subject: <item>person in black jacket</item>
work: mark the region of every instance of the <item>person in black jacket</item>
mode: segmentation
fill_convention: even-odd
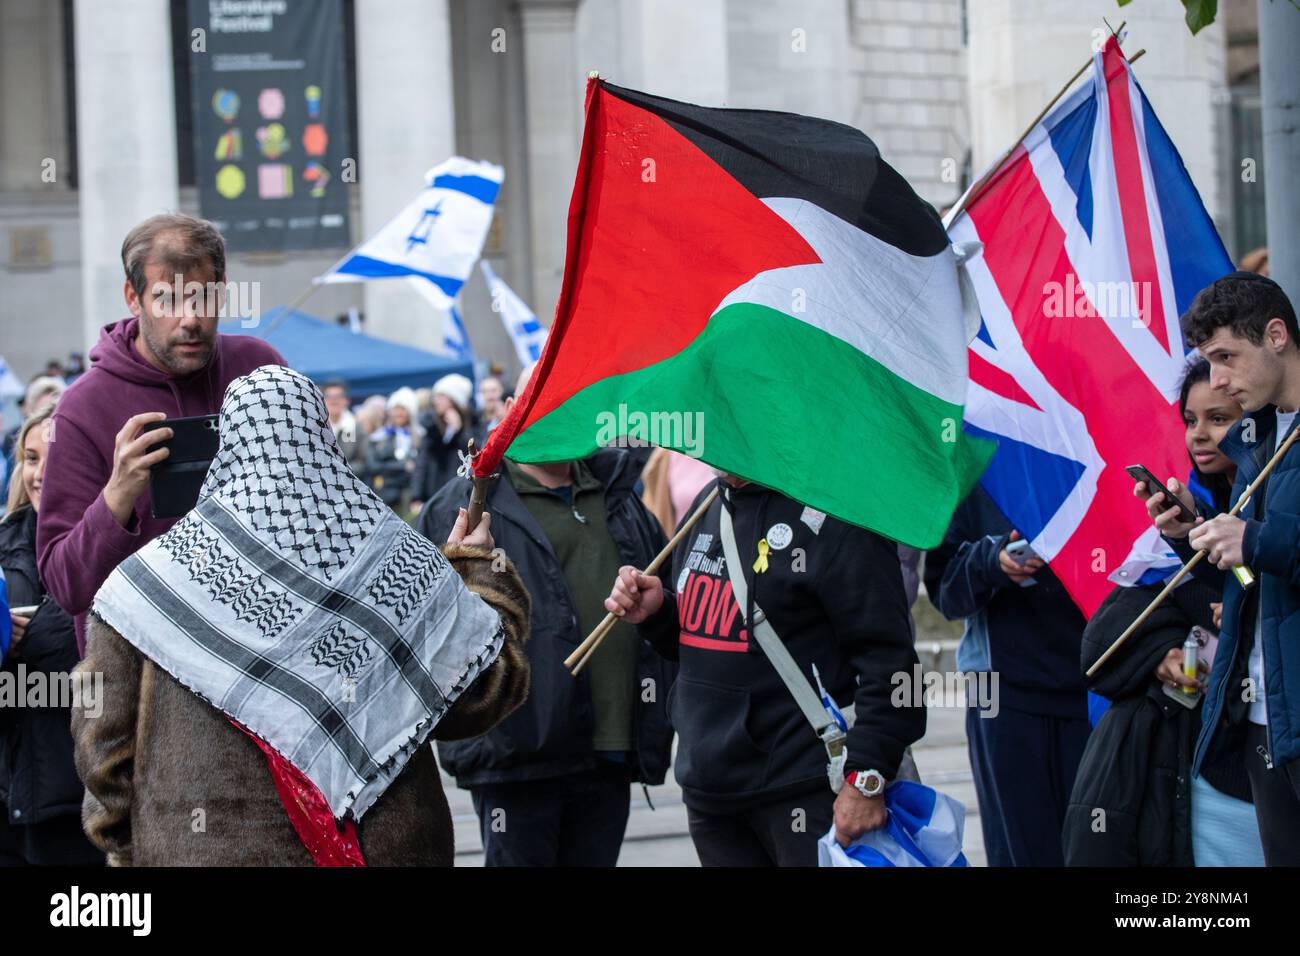
[[[366,481],[386,505],[400,514],[404,513],[410,498],[412,474],[417,467],[424,431],[415,422],[415,394],[410,388],[402,387],[389,396],[385,425],[370,433],[366,458]]]
[[[925,733],[925,710],[906,695],[898,707],[891,699],[900,679],[909,680],[917,663],[896,543],[804,506],[771,489],[726,476],[719,497],[674,552],[672,567],[662,580],[623,566],[605,608],[640,626],[640,633],[667,659],[679,661],[680,671],[670,704],[670,719],[679,736],[675,773],[683,791],[691,837],[703,866],[815,866],[818,840],[834,825],[842,846],[886,822],[882,787],[897,777],[907,747]],[[840,709],[857,715],[847,741],[846,782],[835,795],[828,777],[828,753],[772,664],[748,634],[755,604],[762,610],[806,679],[813,681],[813,666]],[[733,595],[719,534],[722,508],[729,509],[751,606],[742,613]],[[717,482],[709,483],[687,513],[692,513]]]
[[[475,437],[481,449],[486,432],[480,433],[471,421],[470,404],[472,384],[464,375],[451,374],[442,377],[433,386],[430,410],[422,420],[424,436],[411,482],[411,509],[417,511],[457,474],[460,462],[459,454],[466,450],[470,437]]]
[[[661,660],[627,625],[616,626],[582,672],[574,677],[562,663],[605,614],[602,604],[608,581],[625,562],[645,567],[666,543],[663,532],[633,490],[637,477],[626,451],[612,447],[578,462],[542,466],[503,461],[503,475],[489,487],[485,516],[499,549],[513,562],[533,600],[532,636],[526,647],[531,669],[531,687],[524,705],[482,738],[438,744],[442,764],[473,797],[488,865],[615,865],[630,810],[630,783],[661,785],[669,765],[672,737],[665,706],[677,668]],[[435,541],[468,501],[470,482],[452,480],[421,511],[418,529]]]
[[[105,856],[89,842],[82,830],[80,814],[84,790],[75,770],[68,701],[46,701],[46,706],[29,706],[26,700],[11,706],[0,706],[0,866],[102,864]],[[0,669],[0,677],[24,695],[34,672],[42,672],[51,691],[79,662],[73,618],[47,597],[38,575],[35,556],[36,522],[48,440],[48,424],[55,406],[50,405],[25,420],[18,437],[16,470],[12,476],[5,519],[0,525],[0,564],[6,580],[11,609],[38,606],[31,615],[12,613],[13,641]]]
[[[1189,576],[1093,676],[1088,687],[1112,702],[1090,736],[1071,797],[1062,838],[1067,865],[1122,866],[1185,866],[1264,865],[1243,748],[1225,749],[1206,761],[1198,778],[1191,774],[1192,750],[1201,723],[1202,703],[1186,708],[1163,691],[1166,686],[1204,690],[1204,681],[1183,675],[1183,644],[1193,625],[1215,634],[1222,586]],[[1179,400],[1194,470],[1188,483],[1199,498],[1219,511],[1227,511],[1236,466],[1217,446],[1243,411],[1235,401],[1210,387],[1210,365],[1199,358],[1187,367]],[[1164,580],[1114,589],[1084,630],[1081,665],[1085,673],[1145,609],[1164,585]]]
[[[927,554],[924,577],[929,597],[948,620],[965,619],[965,630],[957,657],[957,667],[991,686],[995,707],[968,706],[965,727],[989,866],[1062,866],[1061,828],[1077,768],[1089,733],[1086,691],[1077,667],[1085,620],[1057,577],[1038,557],[1017,564],[1006,548],[1020,537],[978,484],[956,510],[943,544]]]
[[[1065,819],[1062,838],[1065,863],[1071,866],[1176,866],[1209,865],[1208,858],[1193,853],[1191,750],[1200,726],[1200,704],[1191,710],[1164,694],[1161,674],[1175,679],[1174,666],[1181,668],[1182,645],[1193,624],[1212,630],[1212,604],[1220,594],[1217,590],[1191,577],[1171,594],[1090,681],[1090,689],[1112,701],[1093,731],[1081,761]],[[1081,658],[1086,670],[1143,611],[1162,585],[1131,587],[1118,587],[1109,595],[1085,629]],[[1202,768],[1202,775],[1216,791],[1240,801],[1250,800],[1244,752],[1237,750]],[[1259,866],[1264,862],[1251,807],[1246,802],[1249,830],[1221,836],[1254,840]],[[1202,687],[1177,672],[1177,684]]]

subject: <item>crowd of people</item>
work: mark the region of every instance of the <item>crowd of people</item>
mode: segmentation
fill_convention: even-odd
[[[1273,281],[1236,272],[1202,290],[1183,321],[1191,358],[1180,391],[1189,469],[1160,488],[1134,486],[1167,545],[1181,560],[1209,556],[1091,677],[1086,674],[1178,569],[1144,569],[1086,620],[1057,578],[978,486],[956,511],[943,545],[925,555],[676,452],[608,447],[581,461],[504,462],[477,527],[468,527],[470,483],[455,477],[469,439],[481,445],[509,412],[534,369],[512,384],[448,374],[428,387],[354,400],[345,381],[308,382],[261,339],[216,334],[216,315],[167,292],[173,274],[201,283],[226,280],[224,241],[211,223],[171,213],[141,222],[122,244],[127,318],[106,326],[72,388],[59,376],[36,376],[24,393],[21,424],[5,436],[11,475],[0,543],[12,631],[2,669],[97,676],[104,699],[0,707],[0,864],[450,864],[454,848],[439,766],[473,797],[487,865],[614,865],[628,824],[631,785],[656,786],[675,771],[700,863],[727,866],[816,865],[819,839],[828,832],[843,846],[885,825],[888,788],[918,775],[910,751],[927,730],[922,697],[896,694],[898,677],[919,670],[911,611],[920,580],[940,613],[965,625],[956,668],[996,678],[997,706],[971,701],[965,724],[986,853],[990,866],[1300,864],[1300,451],[1286,455],[1237,516],[1227,514],[1292,429],[1300,398],[1300,334],[1292,305]],[[220,442],[193,509],[180,518],[155,516],[148,485],[174,431],[157,422],[218,414]],[[565,663],[608,611],[616,621],[589,664],[572,674]],[[689,514],[704,509],[658,575],[642,573]],[[1199,670],[1184,666],[1189,637],[1201,641]]]
[[[503,414],[503,387],[498,376],[485,376],[478,382],[477,402],[472,401],[475,386],[467,377],[453,373],[440,378],[429,388],[402,387],[388,396],[371,395],[354,407],[347,382],[328,380],[321,385],[333,433],[353,472],[373,489],[385,503],[400,513],[414,515],[460,469],[460,455],[472,437],[480,448]]]

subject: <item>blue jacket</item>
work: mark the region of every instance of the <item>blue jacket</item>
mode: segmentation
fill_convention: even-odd
[[[1203,560],[1194,571],[1206,580],[1224,580],[1222,626],[1195,753],[1193,773],[1198,774],[1211,747],[1239,745],[1234,733],[1245,718],[1241,691],[1254,634],[1256,614],[1261,612],[1265,688],[1267,696],[1269,751],[1275,765],[1300,758],[1300,448],[1293,448],[1274,469],[1264,487],[1239,513],[1246,521],[1242,558],[1257,576],[1256,586],[1244,592],[1233,574],[1224,575]],[[1239,467],[1231,498],[1234,503],[1271,457],[1275,446],[1276,409],[1271,405],[1245,416],[1230,430],[1218,447]],[[1193,553],[1187,540],[1170,542],[1185,561]],[[1254,441],[1245,440],[1248,428],[1253,430]]]
[[[982,487],[977,485],[956,510],[943,543],[926,555],[924,577],[930,601],[949,620],[965,619],[966,628],[957,656],[957,668],[964,671],[996,671],[999,675],[1000,705],[1025,713],[1079,719],[1087,717],[1087,695],[1079,664],[1085,619],[1049,566],[1035,574],[1033,587],[1020,588],[1000,569],[999,554],[1008,542],[1011,526]]]

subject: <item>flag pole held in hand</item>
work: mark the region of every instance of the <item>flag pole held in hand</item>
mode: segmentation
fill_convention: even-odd
[[[619,619],[613,612],[609,612],[601,622],[563,663],[575,676],[581,671],[606,635]],[[665,560],[706,512],[718,495],[721,486],[717,484],[642,573],[646,575],[654,575]]]
[[[1207,555],[1209,551],[1201,550],[1196,553],[1165,586],[1147,607],[1109,647],[1086,672],[1086,676],[1091,677],[1128,639],[1154,611],[1185,576]],[[1264,481],[1300,435],[1300,430],[1293,430],[1276,451],[1257,477],[1245,490],[1228,514],[1235,517],[1243,506],[1255,493],[1260,484]]]
[[[478,476],[473,473],[472,464],[477,453],[475,438],[470,438],[467,445],[467,452],[462,455],[462,464],[459,474],[472,480],[472,488],[467,517],[466,534],[472,533],[482,518],[485,507],[488,487],[491,481],[495,479],[496,475]]]

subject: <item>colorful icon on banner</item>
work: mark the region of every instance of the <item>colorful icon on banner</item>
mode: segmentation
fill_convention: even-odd
[[[293,174],[291,165],[275,163],[258,165],[258,188],[259,196],[264,199],[276,199],[293,197]]]
[[[311,123],[305,127],[302,137],[303,148],[308,156],[324,156],[328,145],[328,136],[325,126],[319,123]]]
[[[260,93],[258,99],[258,106],[260,114],[264,119],[275,120],[282,118],[285,107],[285,98],[283,92],[278,88],[264,88]]]
[[[324,165],[317,161],[313,160],[308,162],[302,176],[303,180],[311,185],[310,194],[311,198],[324,198],[326,191],[326,185],[332,177]]]
[[[320,86],[315,85],[310,85],[305,88],[304,93],[308,117],[312,119],[319,119],[322,94]]]
[[[228,164],[221,167],[217,172],[215,178],[215,186],[219,195],[226,199],[235,199],[243,193],[246,185],[245,174],[238,166]]]
[[[283,155],[291,146],[284,126],[279,123],[271,123],[266,126],[257,128],[256,135],[262,155],[266,158],[274,160]]]
[[[233,122],[238,113],[240,105],[240,99],[237,93],[232,90],[224,89],[219,89],[214,92],[212,99],[212,106],[215,114],[227,122]]]
[[[236,127],[232,127],[221,134],[217,141],[214,153],[215,160],[230,161],[238,161],[242,159],[242,135],[240,129]]]

